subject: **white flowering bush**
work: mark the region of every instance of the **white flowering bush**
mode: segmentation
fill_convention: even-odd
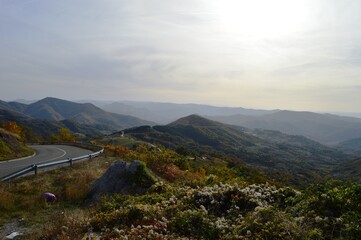
[[[92,217],[90,223],[95,230],[110,238],[129,239],[168,239],[179,238],[202,239],[227,239],[248,238],[255,235],[254,231],[260,231],[260,226],[250,225],[250,221],[255,223],[254,218],[260,218],[264,222],[264,216],[282,214],[274,212],[273,206],[283,200],[285,189],[266,184],[255,184],[243,186],[236,184],[217,184],[210,186],[193,188],[188,186],[174,187],[161,182],[153,186],[149,194],[142,196],[116,196],[105,198],[100,208]],[[296,228],[291,224],[287,223],[292,220],[288,220],[284,225],[291,226],[290,230]],[[111,231],[104,231],[104,229],[114,229]],[[286,218],[280,217],[281,222]],[[295,190],[293,196],[297,195]]]

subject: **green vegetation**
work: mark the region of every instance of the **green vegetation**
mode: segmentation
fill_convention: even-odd
[[[0,224],[5,223],[15,217],[23,219],[22,224],[30,229],[25,239],[79,239],[100,237],[104,239],[276,239],[358,239],[361,233],[361,184],[335,181],[312,185],[301,191],[274,181],[258,171],[244,165],[236,159],[223,157],[207,159],[197,156],[193,158],[162,147],[153,147],[142,144],[133,150],[120,146],[107,145],[106,156],[86,162],[74,164],[72,168],[60,169],[0,184]],[[144,195],[124,195],[116,194],[103,197],[96,205],[86,205],[87,196],[91,183],[102,175],[112,162],[120,158],[129,161],[140,160],[153,172],[157,174],[159,179]],[[45,203],[40,196],[45,191],[55,192],[59,200],[53,204]]]
[[[60,128],[59,130],[59,134],[55,134],[53,133],[50,137],[50,142],[74,142],[76,141],[76,137],[71,133],[69,129],[65,128]]]
[[[348,140],[340,143],[340,144],[337,145],[337,148],[347,153],[352,154],[359,157],[361,156],[361,138],[356,138],[354,139]]]
[[[7,122],[3,124],[2,128],[0,128],[0,161],[5,160],[11,159],[18,158],[31,155],[34,151],[30,148],[26,147],[24,143],[23,143],[25,136],[23,129],[14,122]]]
[[[332,168],[343,161],[352,159],[352,157],[337,150],[325,146],[301,136],[296,136],[288,135],[275,131],[257,129],[253,130],[227,125],[200,117],[196,115],[193,115],[180,119],[168,125],[150,127],[145,126],[124,130],[126,136],[131,136],[139,140],[161,145],[175,150],[183,148],[187,149],[188,153],[210,156],[232,156],[250,165],[258,168],[267,172],[272,176],[283,175],[279,180],[286,181],[291,184],[301,186],[307,186],[310,182],[318,181],[330,173]]]

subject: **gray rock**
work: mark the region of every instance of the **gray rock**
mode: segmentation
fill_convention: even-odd
[[[136,160],[130,163],[120,160],[113,163],[109,168],[103,175],[92,184],[91,189],[88,196],[91,202],[96,201],[100,197],[107,194],[113,194],[115,193],[127,195],[138,195],[145,194],[150,187],[157,181],[155,176],[148,170],[143,162]]]

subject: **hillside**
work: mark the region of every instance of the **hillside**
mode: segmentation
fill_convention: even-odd
[[[195,115],[191,115],[164,126],[144,127],[129,129],[125,130],[125,134],[147,142],[160,144],[173,149],[185,148],[189,151],[205,154],[212,156],[233,156],[246,163],[268,172],[277,172],[289,175],[298,180],[307,181],[311,179],[316,179],[320,176],[326,175],[332,167],[341,162],[352,158],[352,157],[301,136],[291,136],[275,131],[253,130],[223,124],[200,117]]]
[[[23,116],[27,116],[35,120],[44,120],[56,122],[66,121],[64,125],[69,125],[69,121],[78,125],[77,129],[88,129],[86,133],[96,132],[109,133],[125,128],[147,124],[154,124],[151,122],[142,120],[138,118],[126,115],[121,115],[107,112],[89,103],[78,103],[49,97],[28,105],[14,102],[7,103],[5,102],[1,102],[0,109],[13,111]],[[80,125],[85,125],[81,127]]]
[[[89,136],[96,136],[101,135],[101,130],[108,131],[108,132],[112,130],[109,128],[101,129],[105,126],[91,126],[77,123],[73,121],[68,120],[64,120],[60,122],[55,121],[43,120],[37,120],[17,112],[0,109],[0,123],[11,122],[15,122],[23,128],[26,136],[26,140],[31,142],[46,138],[50,137],[53,133],[57,134],[60,128],[66,128],[70,129],[74,133],[80,133]]]
[[[0,161],[11,159],[18,158],[30,155],[33,153],[33,150],[25,146],[21,141],[19,136],[13,133],[8,132],[4,129],[0,128]]]
[[[107,112],[89,103],[84,103],[84,104],[53,98],[46,98],[39,101],[29,105],[24,112],[25,114],[30,116],[36,119],[43,119],[60,121],[65,119],[74,121],[81,124],[96,125],[105,125],[110,126],[114,129],[124,128],[134,126],[148,124],[153,124],[150,122],[146,121],[130,116],[116,114]]]
[[[333,169],[332,173],[334,177],[338,178],[347,179],[351,179],[354,181],[360,182],[361,180],[361,158],[358,158],[353,160],[342,163],[338,165]]]
[[[361,156],[361,138],[356,138],[354,139],[349,140],[339,143],[336,147],[339,149],[347,153],[359,156]]]
[[[241,126],[249,128],[257,128],[280,131],[287,134],[297,135],[301,135],[326,145],[335,145],[343,141],[359,137],[361,137],[361,118],[343,117],[330,114],[321,114],[309,112],[281,111],[260,116],[250,116],[240,115],[228,116],[208,117],[210,118],[224,123]]]

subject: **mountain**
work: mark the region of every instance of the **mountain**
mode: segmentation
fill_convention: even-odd
[[[361,157],[361,138],[357,138],[349,140],[340,143],[335,147],[345,152],[351,154],[356,155]]]
[[[254,129],[259,128],[263,129],[280,131],[287,134],[297,135],[301,135],[326,145],[333,146],[341,142],[355,138],[361,137],[361,119],[353,117],[344,117],[332,114],[324,114],[309,112],[303,112],[280,110],[257,110],[241,108],[223,107],[195,104],[181,104],[167,103],[145,102],[125,101],[102,105],[101,108],[107,111],[122,114],[126,114],[134,116],[161,124],[167,124],[182,117],[195,114],[220,122]]]
[[[14,110],[12,108],[7,102],[0,100],[0,109],[9,110]]]
[[[171,122],[182,117],[187,116],[192,114],[205,115],[215,116],[219,115],[228,116],[238,114],[258,116],[278,111],[276,110],[269,111],[267,110],[259,110],[247,109],[239,107],[235,108],[229,107],[219,107],[206,105],[196,104],[182,104],[168,103],[146,102],[122,101],[124,102],[115,102],[110,104],[106,104],[100,107],[107,111],[116,113],[121,114],[127,114],[151,121],[156,122],[162,124],[166,124]]]
[[[161,144],[167,147],[174,149],[184,148],[191,152],[196,152],[199,154],[207,154],[215,156],[233,156],[248,164],[259,168],[265,171],[276,172],[288,175],[303,181],[307,181],[311,179],[316,179],[320,176],[328,174],[330,169],[341,162],[352,159],[352,156],[347,155],[337,150],[324,146],[314,141],[301,136],[291,136],[280,132],[260,129],[254,130],[224,124],[195,115],[191,115],[164,126],[146,126],[128,129],[123,132],[127,135],[151,143]]]
[[[8,103],[4,102],[0,106],[2,109],[15,111],[24,115],[31,117],[32,119],[54,121],[58,122],[67,120],[66,124],[71,125],[78,124],[78,129],[80,124],[97,128],[100,132],[109,133],[125,128],[147,124],[154,124],[151,122],[127,115],[116,114],[107,112],[89,103],[78,103],[49,97],[28,105],[20,103],[12,102]]]
[[[254,129],[257,128],[281,131],[286,134],[301,135],[326,145],[335,145],[343,141],[359,137],[361,137],[361,118],[345,117],[329,114],[321,114],[309,112],[281,111],[272,113],[259,116],[249,116],[241,115],[208,117],[214,120],[229,124],[241,126]]]
[[[24,129],[26,136],[28,141],[32,141],[41,138],[45,138],[49,137],[53,133],[58,133],[59,129],[66,127],[65,125],[60,122],[44,120],[38,120],[17,112],[0,109],[0,124],[7,122],[15,122]],[[74,132],[82,132],[83,134],[90,135],[89,133],[80,131],[79,129],[70,129]],[[93,135],[100,135],[99,131]],[[95,133],[92,130],[91,133]]]

